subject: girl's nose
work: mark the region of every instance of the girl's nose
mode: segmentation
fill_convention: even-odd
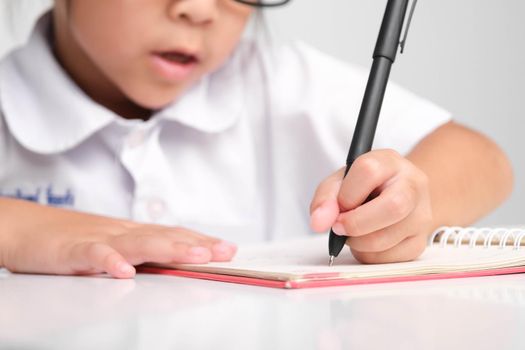
[[[177,20],[183,19],[196,24],[205,24],[214,20],[217,15],[217,0],[172,0],[168,10],[170,18]]]

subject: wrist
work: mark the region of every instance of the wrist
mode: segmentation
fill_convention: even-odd
[[[7,208],[6,209],[5,199],[1,198],[0,199],[0,268],[6,267],[5,266],[5,262],[4,257],[6,249],[7,243],[7,233],[5,213]]]
[[[8,253],[13,242],[12,241],[14,236],[13,231],[13,226],[11,222],[13,220],[17,220],[17,215],[15,215],[16,211],[13,207],[16,207],[16,203],[21,201],[8,198],[4,198],[0,197],[0,268],[5,268],[7,264]]]

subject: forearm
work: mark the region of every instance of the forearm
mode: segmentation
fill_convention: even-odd
[[[26,201],[4,198],[0,198],[0,266],[8,269],[13,272],[62,274],[88,274],[106,272],[115,277],[122,278],[134,277],[135,271],[133,265],[139,265],[146,262],[164,264],[191,263],[206,263],[212,261],[229,261],[236,252],[236,246],[231,243],[182,228],[144,224],[131,221],[45,206]]]
[[[6,197],[0,197],[0,267],[6,267],[6,262],[11,255],[10,250],[19,233],[24,231],[25,226],[30,225],[32,221],[45,225],[47,219],[52,221],[52,213],[54,209],[23,200]]]
[[[23,208],[17,213],[16,207],[24,204],[23,201],[12,199],[10,198],[0,197],[0,268],[6,266],[4,264],[7,252],[7,248],[11,239],[13,235],[13,220],[23,220],[22,217]]]
[[[469,225],[488,213],[499,205],[510,194],[513,184],[513,176],[511,166],[507,158],[497,145],[480,134],[455,123],[448,123],[435,131],[419,143],[407,158],[428,175],[433,214],[434,226],[447,225]]]

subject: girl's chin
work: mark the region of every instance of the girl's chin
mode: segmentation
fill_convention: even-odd
[[[173,92],[166,95],[166,91],[159,91],[152,93],[153,89],[150,89],[146,92],[142,93],[126,94],[131,101],[135,104],[145,109],[152,110],[159,110],[164,108],[172,103],[177,99],[181,92]]]
[[[193,77],[187,80],[176,82],[170,82],[160,81],[154,77],[148,75],[148,78],[138,77],[131,78],[126,81],[120,81],[118,85],[122,93],[132,102],[143,108],[151,110],[159,110],[171,104],[179,98],[187,88],[191,86],[197,78]]]

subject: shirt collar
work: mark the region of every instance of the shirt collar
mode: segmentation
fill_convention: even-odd
[[[109,124],[120,119],[116,114],[91,100],[69,77],[54,58],[49,42],[49,37],[51,16],[47,13],[40,18],[27,44],[23,47],[11,53],[0,65],[0,105],[10,131],[20,144],[33,152],[45,154],[60,153],[73,148]],[[241,54],[235,53],[229,63],[214,73],[206,77],[184,93],[180,99],[158,112],[152,117],[176,122],[203,132],[214,133],[223,131],[234,125],[240,116],[242,106],[241,89],[241,79],[237,68]]]
[[[115,117],[114,113],[91,101],[67,75],[54,58],[49,44],[50,20],[50,14],[45,14],[38,22],[27,44],[9,55],[0,66],[0,102],[6,122],[11,132],[18,142],[28,149],[38,153],[56,153],[68,150],[111,122]]]

